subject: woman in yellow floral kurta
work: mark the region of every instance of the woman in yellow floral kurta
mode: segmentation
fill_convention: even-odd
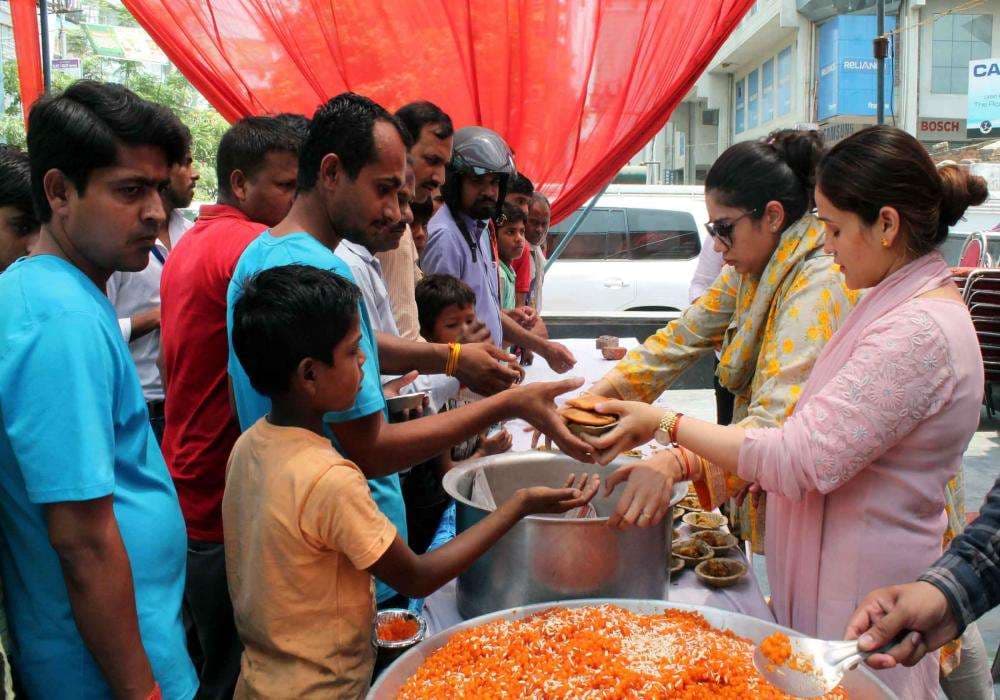
[[[734,422],[745,427],[777,427],[789,416],[818,354],[855,302],[855,296],[844,287],[843,278],[830,256],[823,253],[822,227],[814,217],[806,215],[784,230],[764,271],[758,275],[741,274],[727,265],[710,288],[679,317],[632,351],[593,388],[596,393],[652,403],[693,363],[722,344],[722,353],[717,371],[721,384],[735,394]],[[697,484],[704,506],[715,508],[745,485],[721,470],[710,470],[710,478]],[[763,538],[763,500],[758,508],[747,498],[741,513],[740,533],[761,553]]]

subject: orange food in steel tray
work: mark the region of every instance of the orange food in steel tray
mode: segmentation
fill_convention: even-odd
[[[377,624],[377,636],[380,641],[391,642],[403,641],[411,638],[416,635],[419,629],[419,625],[416,620],[402,617],[398,617],[381,621]]]
[[[580,698],[677,698],[700,699],[789,698],[765,681],[753,667],[754,643],[727,631],[714,628],[698,613],[674,610],[644,616],[613,605],[574,608],[556,608],[519,620],[499,620],[454,634],[445,645],[430,655],[397,695],[403,700],[508,697]],[[847,698],[847,693],[838,687],[827,698]]]

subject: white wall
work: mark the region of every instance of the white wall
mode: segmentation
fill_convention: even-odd
[[[927,0],[925,5],[919,8],[920,20],[928,23],[920,27],[919,50],[919,72],[916,114],[906,113],[905,128],[912,129],[916,127],[916,117],[937,117],[965,119],[967,115],[967,94],[943,94],[931,92],[933,31],[931,19],[934,14],[952,9],[957,5],[953,0]],[[993,14],[992,44],[994,56],[1000,56],[1000,0],[985,0],[985,2],[965,10],[961,14]],[[912,115],[912,127],[909,122]]]

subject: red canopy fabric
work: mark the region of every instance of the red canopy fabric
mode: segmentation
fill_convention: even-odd
[[[193,85],[230,121],[245,115],[291,111],[312,115],[317,105],[345,89],[365,94],[391,110],[416,99],[429,99],[450,113],[457,127],[476,123],[498,130],[513,148],[518,167],[554,200],[554,219],[565,217],[603,186],[659,130],[754,0],[373,0],[124,0],[125,5]]]
[[[23,115],[26,123],[28,113],[32,104],[44,91],[43,75],[41,61],[39,28],[35,0],[10,0],[10,8]]]

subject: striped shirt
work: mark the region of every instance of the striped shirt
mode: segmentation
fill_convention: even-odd
[[[411,230],[408,225],[396,249],[375,254],[381,266],[382,278],[385,284],[399,337],[415,341],[420,341],[418,313],[415,297],[415,285],[422,276],[417,263],[418,254],[412,236]]]
[[[1000,603],[1000,478],[998,478],[988,495],[977,519],[970,524],[961,535],[955,538],[946,552],[919,578],[937,587],[947,599],[960,632],[968,625]]]

